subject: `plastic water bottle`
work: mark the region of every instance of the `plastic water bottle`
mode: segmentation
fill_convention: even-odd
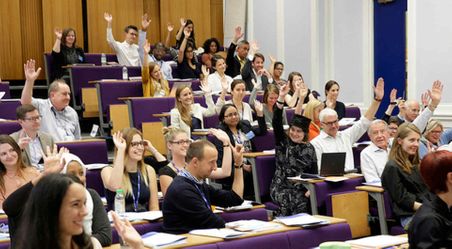
[[[101,65],[106,65],[107,63],[107,59],[105,53],[102,53],[101,56]]]
[[[122,218],[124,217],[125,209],[125,198],[124,193],[122,189],[117,189],[116,192],[114,203],[114,209],[117,214]]]
[[[122,69],[122,76],[123,80],[128,80],[128,71],[126,66],[125,65]]]

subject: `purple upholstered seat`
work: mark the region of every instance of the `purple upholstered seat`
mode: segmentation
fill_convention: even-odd
[[[268,217],[267,212],[264,208],[256,208],[258,209],[254,209],[236,212],[225,212],[220,214],[220,215],[225,221],[226,222],[230,222],[240,220],[248,220],[253,219],[265,221],[268,221]]]
[[[275,148],[275,139],[273,130],[269,130],[265,135],[261,136],[257,136],[253,139],[253,143],[255,147],[255,150],[258,151],[271,150]]]
[[[191,247],[187,247],[187,248],[192,249],[218,249],[218,248],[217,244],[206,244],[204,245],[195,246]]]
[[[132,98],[127,101],[129,108],[129,114],[131,115],[132,121],[131,126],[141,130],[143,122],[160,122],[159,118],[153,116],[153,114],[158,114],[166,112],[170,112],[170,110],[174,107],[175,103],[175,99],[171,97],[161,97],[157,98],[153,97],[147,98]]]
[[[272,156],[260,156],[255,158],[256,166],[256,174],[258,181],[259,191],[259,195],[261,199],[261,202],[265,204],[266,208],[270,210],[276,210],[280,207],[271,201],[270,194],[270,186],[276,169],[275,162],[275,156],[271,155]]]
[[[10,87],[9,82],[5,81],[1,82],[0,83],[0,92],[5,92],[5,95],[3,97],[4,99],[8,99],[11,98],[10,91]]]
[[[285,109],[286,113],[287,121],[290,125],[290,123],[292,120],[294,116],[294,111],[296,110],[287,108]]]
[[[182,80],[178,79],[170,79],[169,81],[168,79],[169,87],[171,90],[175,82],[190,83],[191,83],[191,87],[193,91],[197,91],[201,90],[200,87],[200,80],[198,79],[186,79]]]
[[[350,118],[356,118],[354,119],[359,120],[361,116],[361,113],[359,107],[355,106],[347,106],[345,112],[345,117]]]
[[[312,248],[316,247],[320,244],[327,241],[343,241],[351,239],[351,231],[349,225],[346,223],[338,223],[340,224],[335,224],[324,226],[319,227],[311,229],[307,229],[295,230],[286,232],[290,244],[290,248],[297,249]]]
[[[288,237],[286,233],[274,233],[276,234],[271,234],[263,236],[250,237],[241,239],[233,240],[222,242],[217,243],[218,249],[248,249],[252,248],[267,249],[287,249],[291,248]],[[306,240],[310,238],[305,237]]]
[[[0,249],[6,249],[10,248],[10,242],[8,241],[9,242],[4,242],[0,243]]]
[[[356,187],[361,185],[364,180],[364,177],[358,177],[356,178],[352,178],[344,181],[338,182],[323,182],[315,183],[316,194],[317,198],[317,206],[320,214],[326,214],[326,201],[329,195],[334,193],[338,193],[355,190]]]
[[[6,134],[8,135],[15,132],[20,130],[21,128],[20,124],[16,121],[0,121],[0,134]]]
[[[217,128],[219,124],[219,119],[218,114],[215,114],[215,115],[207,117],[204,117],[204,121],[203,119],[204,124],[204,128]]]
[[[20,100],[16,99],[3,99],[1,100],[0,101],[0,117],[1,119],[16,120],[16,108],[21,105]]]

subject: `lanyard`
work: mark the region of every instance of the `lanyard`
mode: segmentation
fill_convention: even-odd
[[[200,189],[198,185],[192,178],[194,176],[189,175],[189,174],[186,170],[182,170],[180,174],[182,176],[188,179],[192,185],[194,185],[198,192],[201,196],[205,204],[208,209],[211,209],[210,205],[205,195],[201,189]]]
[[[136,199],[135,196],[133,192],[133,187],[132,190],[132,195],[134,207],[134,211],[137,212],[138,210],[138,204],[140,196],[140,191],[141,185],[140,187],[141,180],[140,173],[137,169],[137,176],[138,182],[137,191],[137,195]]]
[[[241,139],[241,133],[239,129],[236,136],[234,134],[234,136],[236,139],[237,144],[242,144],[243,143]]]
[[[178,169],[175,163],[173,162],[175,161],[171,161],[172,166],[176,169],[176,173],[179,174],[181,172],[183,171],[179,169]],[[186,164],[185,166],[184,164],[184,170],[185,168]]]

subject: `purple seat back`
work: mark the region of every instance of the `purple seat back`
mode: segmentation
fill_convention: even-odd
[[[95,64],[97,66],[103,65],[101,63],[101,58],[102,54],[100,53],[85,53],[85,63]],[[108,62],[118,62],[116,54],[106,54],[107,63]]]
[[[172,89],[175,82],[187,83],[191,83],[191,87],[193,91],[197,91],[201,90],[200,87],[200,80],[198,79],[186,79],[182,80],[178,79],[170,79],[168,80],[169,88]]]
[[[51,84],[50,83],[50,79],[53,74],[54,70],[53,65],[53,59],[51,55],[51,53],[44,53],[43,57],[44,57],[45,74],[47,82],[47,85]]]
[[[339,223],[326,226],[323,226],[312,229],[303,229],[290,231],[286,232],[291,248],[303,249],[314,248],[318,246],[322,243],[328,241],[343,241],[352,239],[351,231],[349,225],[346,223]]]
[[[291,249],[290,244],[286,233],[276,233],[274,234],[270,234],[263,236],[250,237],[241,239],[233,240],[222,242],[217,243],[218,249],[248,249],[252,248],[267,249]],[[308,239],[305,236],[304,239]]]
[[[207,117],[204,117],[203,124],[204,122],[204,128],[217,128],[219,124],[219,119],[218,114],[215,114],[215,115]]]
[[[258,136],[254,137],[253,142],[255,149],[255,151],[258,151],[271,150],[275,148],[275,139],[273,130],[268,130],[266,134],[262,136]]]
[[[201,96],[197,95],[199,96],[194,96],[193,101],[195,102],[193,103],[197,103],[199,104],[203,107],[207,108],[207,106],[204,96]]]
[[[255,161],[256,165],[256,172],[255,172],[258,180],[259,190],[259,194],[261,198],[262,201],[266,201],[270,200],[270,187],[276,168],[275,161],[275,157],[274,155],[268,156],[262,156],[256,157]]]
[[[172,72],[173,79],[174,78],[178,78],[178,76],[177,63],[174,63],[170,64],[170,65]]]
[[[116,104],[125,103],[117,98],[124,97],[139,97],[143,95],[142,85],[141,81],[139,82],[131,82],[125,81],[123,82],[101,82],[97,83],[97,89],[99,100],[99,108],[102,112],[107,118],[107,123],[110,119],[109,112],[109,106],[112,104]]]
[[[219,215],[224,219],[225,222],[229,222],[241,220],[246,220],[253,219],[265,221],[268,221],[268,217],[267,212],[265,208],[258,208],[254,209],[236,212],[224,212]]]
[[[344,181],[338,182],[328,182],[324,181],[324,182],[315,183],[316,194],[317,198],[317,206],[319,210],[319,214],[326,213],[326,201],[329,194],[337,193],[355,190],[356,187],[361,185],[364,180],[363,176],[355,178],[348,179]]]
[[[58,142],[57,144],[58,148],[64,147],[68,149],[71,153],[76,155],[86,164],[99,163],[103,163],[108,164],[108,153],[106,141],[101,139],[96,139],[94,140],[85,140],[66,142]]]
[[[11,98],[10,91],[10,87],[9,82],[5,81],[1,82],[0,83],[0,92],[5,92],[5,95],[2,97],[5,99],[9,99]]]
[[[356,120],[359,120],[361,116],[361,113],[359,107],[355,106],[346,106],[345,115],[345,117],[350,118],[356,118]]]
[[[288,124],[290,124],[295,114],[294,111],[296,110],[287,108],[284,110],[286,111],[286,115]]]
[[[16,99],[3,99],[1,100],[0,101],[0,117],[1,119],[16,120],[16,108],[21,105],[20,100]]]
[[[15,132],[20,130],[21,128],[20,124],[16,121],[0,121],[0,134],[6,134],[8,135]]]
[[[132,121],[131,126],[141,130],[143,122],[157,122],[161,120],[152,114],[158,114],[171,111],[170,110],[174,107],[175,103],[175,99],[171,97],[159,97],[157,98],[151,97],[147,98],[132,98],[127,101],[129,106],[129,114],[131,115]]]
[[[87,170],[86,175],[86,184],[87,188],[90,188],[95,190],[101,197],[105,196],[105,189],[103,183],[103,181],[101,175],[101,169],[95,169],[91,170]]]

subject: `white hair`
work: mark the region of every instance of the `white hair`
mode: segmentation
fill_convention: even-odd
[[[367,131],[367,132],[370,137],[371,131],[371,129],[374,125],[379,124],[384,124],[386,130],[388,129],[388,125],[384,120],[378,119],[374,119],[376,120],[373,120],[369,126],[369,127]]]
[[[328,108],[326,108],[322,110],[319,114],[319,120],[322,122],[324,122],[324,118],[327,116],[334,116],[338,117],[337,113],[334,109]]]

